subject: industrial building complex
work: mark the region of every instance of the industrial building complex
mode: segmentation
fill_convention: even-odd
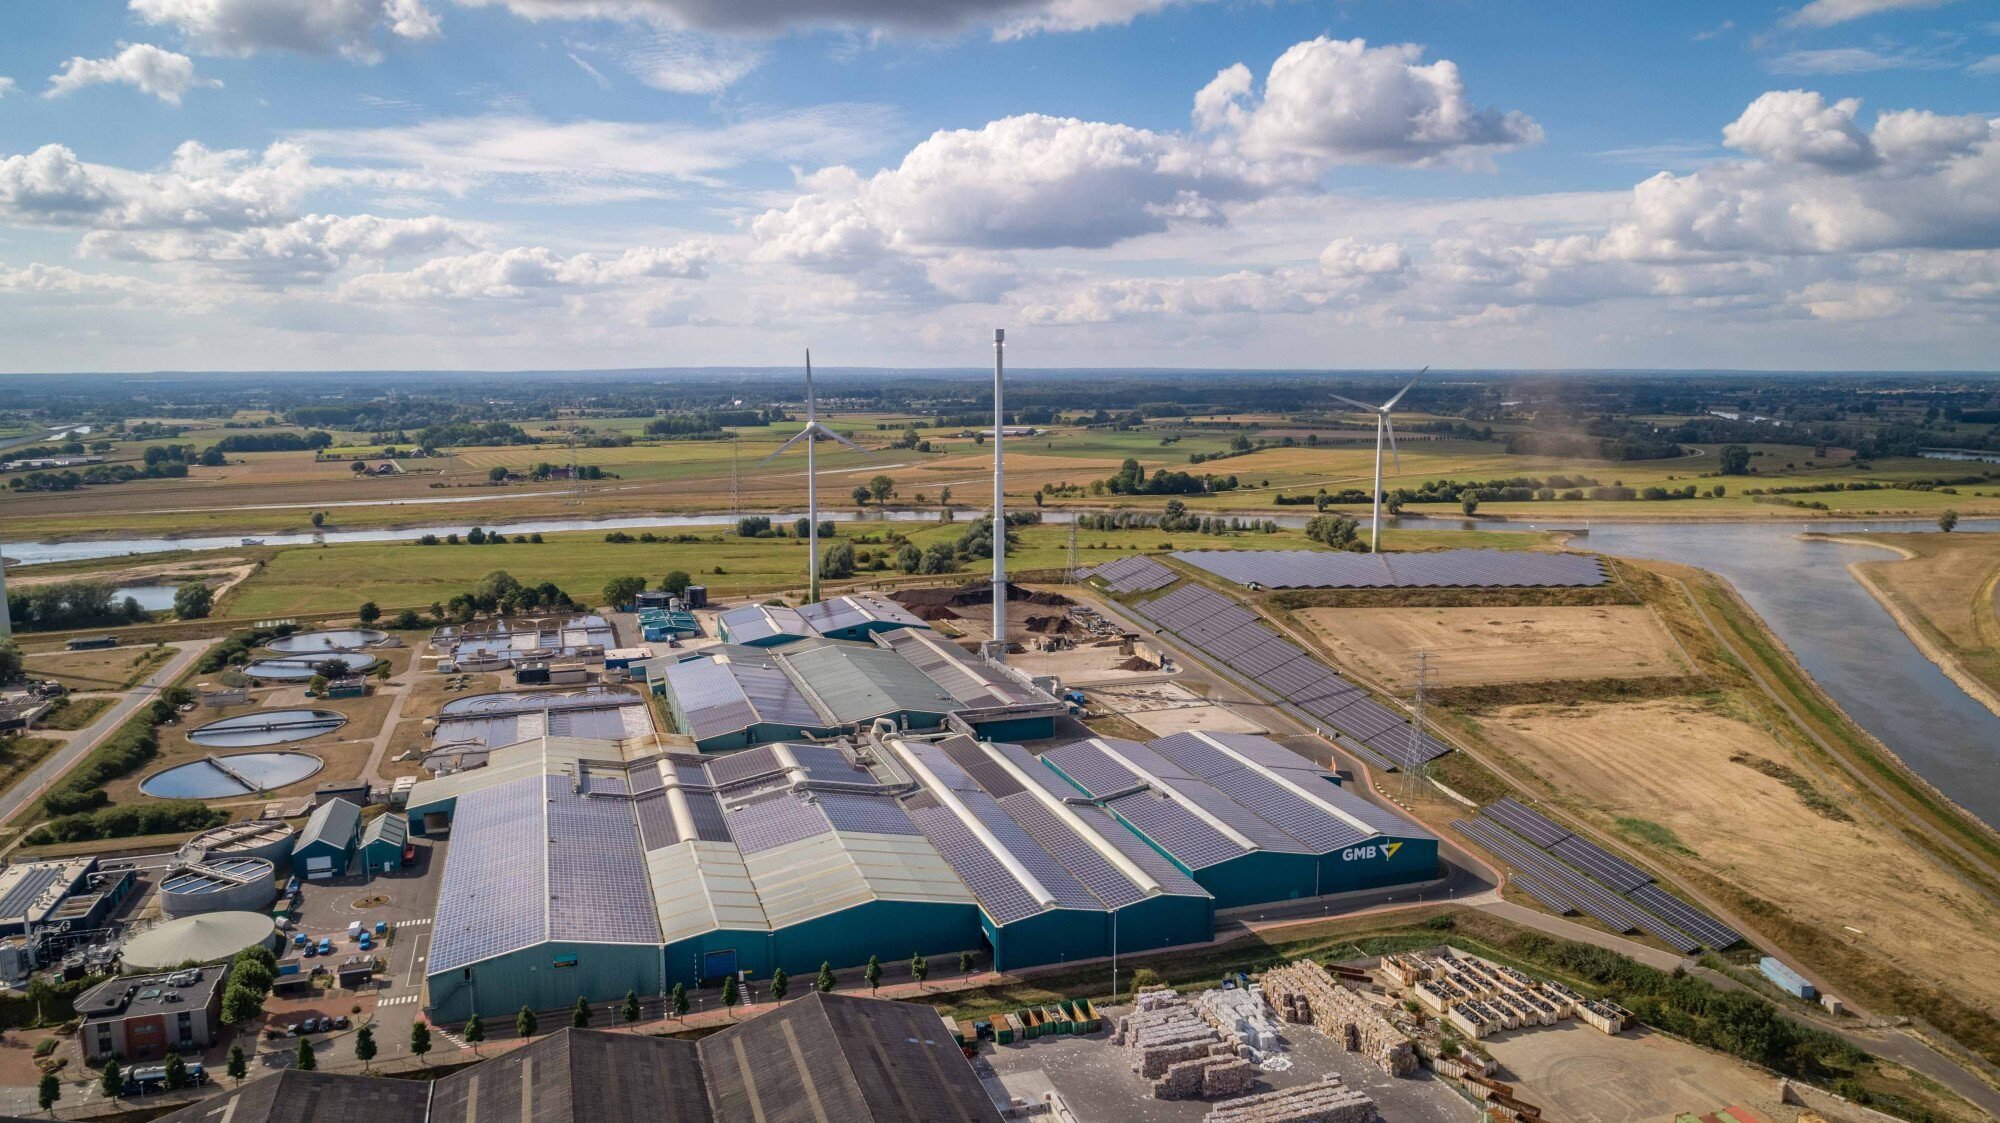
[[[1421,828],[1342,789],[1333,776],[1261,736],[1186,734],[1147,744],[1095,739],[1055,750],[1048,758],[956,731],[921,736],[887,729],[855,742],[770,744],[718,757],[662,750],[654,739],[600,740],[544,736],[492,751],[485,766],[416,784],[405,811],[414,833],[451,835],[426,971],[431,1015],[445,1021],[670,989],[746,972],[752,979],[887,958],[985,950],[1000,971],[1208,940],[1215,910],[1436,878],[1436,839]]]

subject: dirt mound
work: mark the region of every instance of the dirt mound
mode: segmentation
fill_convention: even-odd
[[[942,605],[918,605],[912,607],[912,613],[920,619],[927,621],[934,621],[959,619],[960,615],[949,607]]]
[[[893,593],[893,599],[915,612],[926,607],[967,607],[990,603],[992,596],[991,580],[981,579],[960,586],[908,589]],[[1067,607],[1075,602],[1060,593],[1029,590],[1010,582],[1007,597],[1009,603],[1025,603],[1055,607]]]
[[[1126,671],[1153,671],[1159,669],[1158,665],[1151,662],[1140,656],[1134,655],[1118,665],[1116,669]]]
[[[1027,615],[1023,625],[1029,632],[1038,634],[1066,634],[1076,630],[1076,626],[1067,613],[1042,613]]]

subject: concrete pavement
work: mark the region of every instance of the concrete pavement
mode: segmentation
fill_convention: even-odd
[[[218,640],[208,639],[170,643],[179,652],[136,686],[124,692],[123,697],[88,726],[72,735],[64,745],[0,797],[0,822],[6,822],[35,801],[58,780],[144,706],[148,705]]]

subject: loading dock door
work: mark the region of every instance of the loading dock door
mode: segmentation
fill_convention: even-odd
[[[734,949],[708,952],[704,954],[702,975],[705,980],[717,980],[735,974],[737,970],[737,955]]]

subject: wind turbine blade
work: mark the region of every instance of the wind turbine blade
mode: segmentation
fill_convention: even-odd
[[[812,429],[803,429],[792,437],[784,442],[773,452],[758,462],[762,464],[769,463],[807,438]]]
[[[1393,408],[1411,389],[1428,369],[1428,365],[1419,371],[1399,392],[1380,408],[1386,410]]]
[[[1381,415],[1382,420],[1386,427],[1388,442],[1394,461],[1397,473],[1401,474],[1400,457],[1396,442],[1392,418],[1386,409]]]
[[[1338,401],[1352,405],[1369,412],[1377,412],[1378,407],[1367,403],[1362,402],[1336,394],[1328,395]]]
[[[830,429],[823,425],[815,423],[813,428],[824,439],[838,443],[856,451],[866,454],[868,450],[841,434]]]

